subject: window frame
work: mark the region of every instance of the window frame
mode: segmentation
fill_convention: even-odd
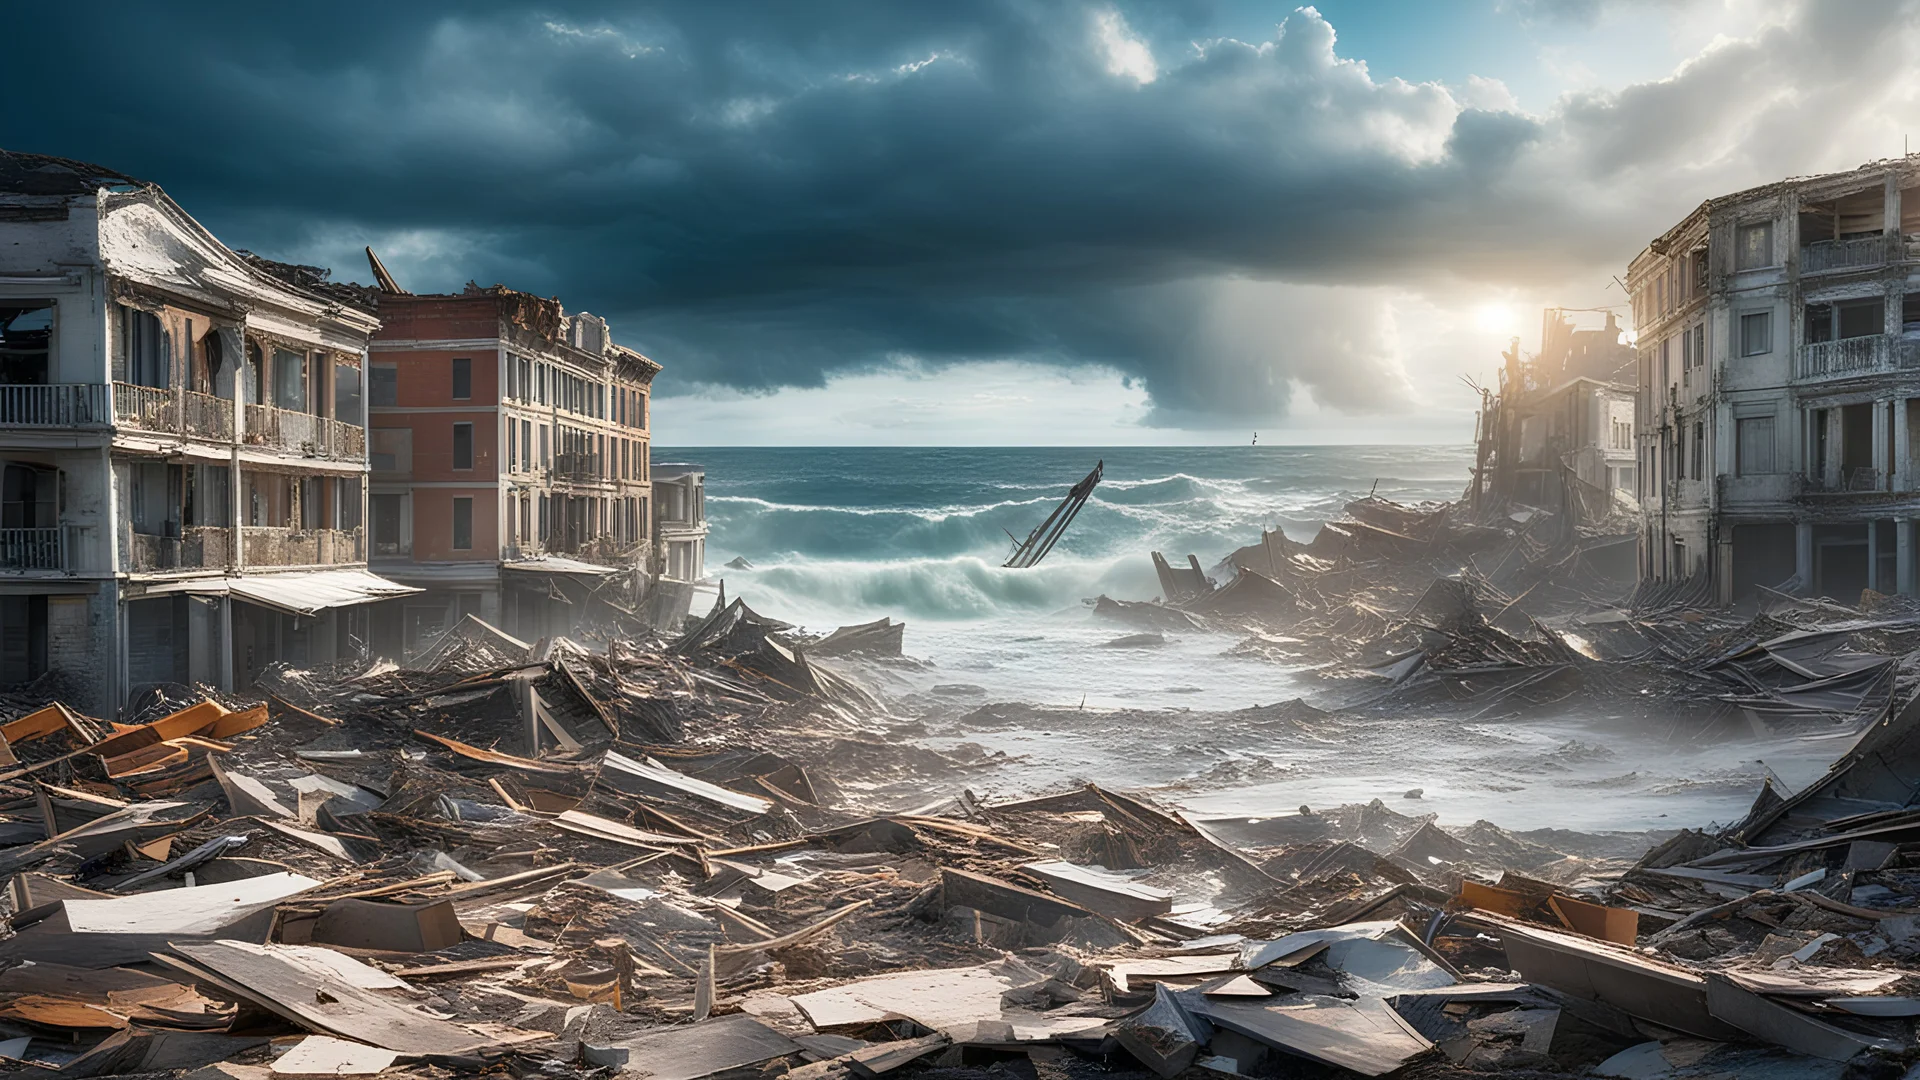
[[[472,496],[457,496],[452,498],[452,506],[450,516],[450,551],[473,551],[473,512],[475,500]],[[463,508],[465,512],[465,545],[461,545],[462,517]]]
[[[472,381],[472,359],[467,357],[456,357],[451,360],[451,400],[461,401],[472,400],[473,394]]]
[[[1739,313],[1740,355],[1744,358],[1771,354],[1773,350],[1772,319],[1773,310],[1768,308]],[[1749,333],[1750,320],[1758,320],[1758,324],[1761,328],[1761,337],[1764,348],[1753,348]]]
[[[450,453],[451,467],[452,471],[472,471],[475,466],[474,423],[463,421],[452,424],[452,442]],[[465,433],[466,464],[461,465],[461,432],[464,427]]]
[[[1779,265],[1775,249],[1774,220],[1769,218],[1740,224],[1735,226],[1735,243],[1734,262],[1736,271],[1744,271],[1768,269]],[[1764,236],[1762,256],[1765,261],[1749,262],[1747,237],[1759,230]]]

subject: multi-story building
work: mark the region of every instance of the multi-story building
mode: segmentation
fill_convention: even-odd
[[[378,321],[372,314],[294,280],[322,281],[319,272],[254,259],[225,247],[159,188],[94,165],[0,150],[0,615],[0,684],[18,683],[50,670],[68,672],[90,693],[75,706],[108,713],[155,685],[199,683],[244,690],[266,666],[281,659],[303,666],[364,652],[369,633],[369,602],[411,591],[366,572],[363,536],[367,464],[361,388],[365,350]]]
[[[394,604],[376,631],[376,648],[395,656],[412,651],[469,613],[531,640],[568,631],[590,595],[604,588],[637,586],[647,564],[651,526],[648,417],[651,381],[661,366],[611,340],[605,321],[584,312],[568,315],[559,302],[497,286],[438,296],[402,292],[375,262],[381,330],[373,341],[370,371],[373,563],[383,574],[425,590]]]
[[[1915,585],[1914,517],[1920,509],[1912,426],[1920,415],[1909,403],[1920,394],[1920,156],[1823,176],[1788,180],[1709,200],[1650,244],[1628,269],[1639,355],[1638,435],[1642,572],[1656,580],[1707,575],[1723,600],[1787,582],[1812,593],[1852,599],[1864,588],[1911,593]]]
[[[687,463],[659,463],[652,466],[652,489],[656,515],[655,550],[655,572],[658,577],[672,581],[692,583],[703,580],[706,539],[708,532],[704,511],[704,466]]]

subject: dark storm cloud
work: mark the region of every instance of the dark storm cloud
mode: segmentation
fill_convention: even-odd
[[[1712,56],[1670,81],[1616,95],[1589,95],[1544,118],[1469,107],[1443,86],[1392,81],[1336,54],[1333,28],[1310,10],[1290,13],[1267,42],[1192,41],[1195,6],[1144,9],[1068,3],[701,3],[384,5],[127,7],[41,5],[13,15],[9,84],[42,89],[0,116],[0,145],[86,158],[158,181],[231,243],[282,256],[375,242],[417,290],[499,280],[609,315],[620,338],[665,360],[677,378],[755,389],[819,384],[827,374],[910,356],[926,362],[1000,358],[1111,366],[1147,386],[1161,422],[1200,423],[1275,416],[1304,384],[1322,401],[1357,410],[1405,405],[1403,362],[1376,300],[1308,285],[1414,285],[1439,278],[1513,282],[1624,257],[1663,222],[1643,219],[1645,201],[1583,197],[1594,175],[1624,184],[1686,152],[1685,137],[1726,118],[1728,98],[1823,69],[1822,35],[1841,46],[1899,21],[1898,4],[1862,1],[1843,19],[1811,19],[1769,53]]]

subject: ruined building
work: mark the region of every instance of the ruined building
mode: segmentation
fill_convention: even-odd
[[[666,580],[687,583],[700,582],[705,576],[704,564],[707,530],[704,496],[705,467],[689,463],[660,463],[653,466],[652,488],[656,509],[655,536],[655,573]]]
[[[1915,584],[1914,514],[1920,511],[1911,426],[1920,416],[1910,405],[1920,386],[1920,156],[1834,174],[1784,181],[1709,200],[1652,242],[1632,263],[1628,275],[1639,352],[1637,435],[1642,573],[1656,580],[1704,576],[1720,598],[1732,600],[1782,584],[1815,594],[1855,600],[1863,588],[1911,593]]]
[[[381,328],[372,343],[369,385],[372,465],[371,526],[373,562],[382,574],[423,590],[386,606],[375,628],[375,649],[388,656],[408,654],[470,613],[528,640],[569,632],[590,602],[614,596],[636,599],[648,567],[653,526],[649,466],[649,395],[659,364],[612,341],[606,322],[586,312],[568,314],[558,301],[496,286],[443,295],[408,294],[373,260]]]
[[[1602,324],[1581,330],[1567,309],[1549,308],[1543,314],[1540,352],[1530,356],[1522,354],[1517,337],[1504,355],[1497,393],[1489,388],[1480,419],[1480,454],[1468,500],[1482,508],[1515,503],[1564,514],[1570,525],[1596,524],[1616,513],[1616,493],[1632,493],[1637,479],[1633,447],[1634,353],[1613,311],[1582,313],[1588,321]]]
[[[77,706],[105,716],[151,689],[194,682],[242,690],[273,661],[315,664],[365,649],[372,601],[412,591],[367,571],[364,527],[367,463],[361,371],[376,317],[331,294],[291,282],[280,267],[228,249],[156,186],[83,162],[0,151],[0,655],[0,686],[58,671],[74,677]]]

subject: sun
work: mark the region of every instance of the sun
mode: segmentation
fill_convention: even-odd
[[[1481,332],[1509,335],[1517,332],[1518,326],[1514,311],[1510,305],[1502,303],[1487,303],[1479,306],[1475,311],[1476,325]]]

